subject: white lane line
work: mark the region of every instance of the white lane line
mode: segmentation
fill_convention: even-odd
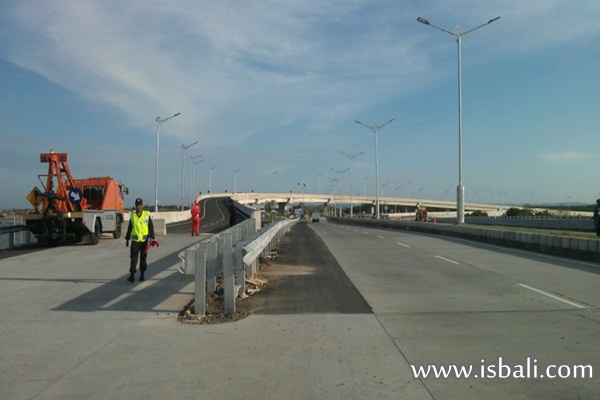
[[[562,302],[577,308],[584,309],[588,307],[569,301],[564,299],[560,297],[544,291],[534,288],[524,284],[519,283],[518,285],[522,287],[543,295]]]
[[[362,234],[368,235],[369,233],[370,232],[364,231],[362,231]]]
[[[459,262],[452,260],[439,256],[436,255],[435,257],[442,260],[455,264],[460,264]]]
[[[410,246],[400,242],[397,243],[397,244],[404,247],[409,248],[410,248]]]
[[[379,238],[384,239],[384,236],[379,235],[375,235]]]

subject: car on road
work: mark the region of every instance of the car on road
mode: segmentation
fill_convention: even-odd
[[[320,220],[320,214],[317,212],[313,212],[312,215],[311,220],[312,218],[312,222],[319,222]]]

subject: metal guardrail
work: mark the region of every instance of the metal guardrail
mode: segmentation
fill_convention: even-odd
[[[268,225],[256,231],[256,222],[253,218],[244,221],[206,240],[191,246],[179,253],[180,262],[179,273],[195,276],[195,315],[204,315],[206,306],[205,301],[205,293],[215,293],[217,277],[222,275],[223,279],[225,303],[225,313],[235,313],[235,300],[245,289],[245,275],[253,276],[256,271],[258,258],[270,250],[277,242],[298,220],[286,220]]]
[[[23,218],[4,218],[0,219],[0,250],[4,250],[11,249],[15,247],[25,246],[35,242],[35,237],[25,226]]]

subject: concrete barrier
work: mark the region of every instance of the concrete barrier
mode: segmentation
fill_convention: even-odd
[[[477,217],[465,216],[465,224],[492,226],[515,227],[537,229],[585,232],[594,232],[595,230],[593,219],[589,217],[569,218],[547,217]],[[441,216],[437,216],[437,222],[442,223],[455,223],[457,218],[450,218]]]
[[[356,219],[332,217],[327,218],[337,223],[403,230],[425,233],[452,236],[509,247],[517,248],[560,256],[596,262],[600,264],[600,239],[593,237],[587,238],[553,235],[545,233],[519,232],[506,229],[483,228],[466,225],[454,225],[438,223],[426,223],[410,221],[377,220],[371,219]]]

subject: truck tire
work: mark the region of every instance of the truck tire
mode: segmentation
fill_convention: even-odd
[[[95,223],[94,224],[94,232],[90,232],[89,235],[90,240],[90,244],[95,245],[99,243],[101,235],[102,235],[102,227],[100,219],[96,219]]]
[[[116,221],[116,228],[114,232],[113,233],[113,237],[114,239],[118,239],[121,237],[122,233],[123,223],[123,219],[121,216],[117,216]]]

